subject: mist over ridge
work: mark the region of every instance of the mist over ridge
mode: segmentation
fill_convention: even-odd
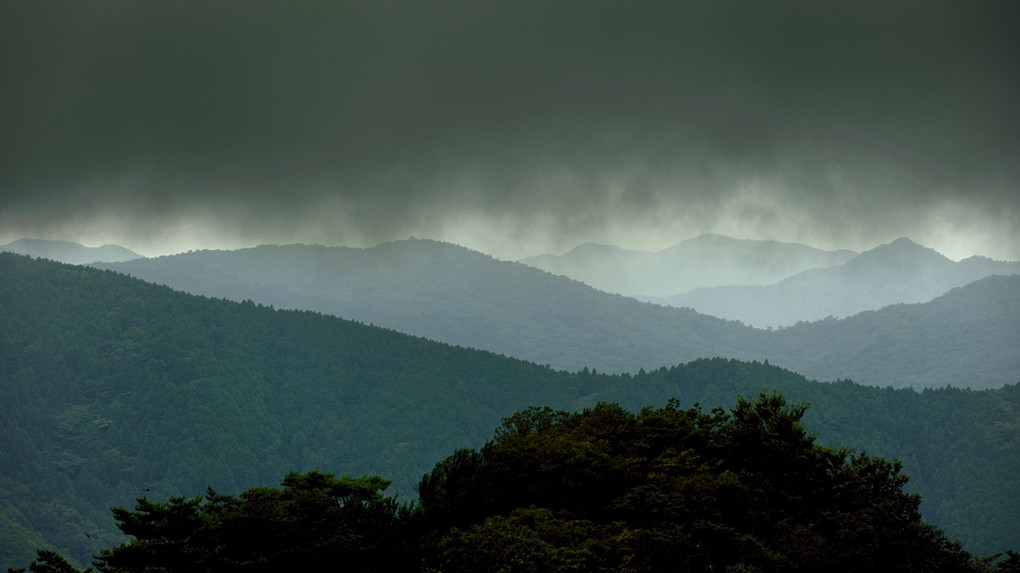
[[[773,387],[817,406],[819,426],[844,442],[899,459],[931,505],[921,511],[988,551],[1020,550],[1011,518],[1020,513],[1020,418],[1020,58],[1020,1],[709,2],[572,0],[453,1],[384,0],[159,2],[34,0],[3,3],[0,18],[0,246],[0,262],[0,423],[0,559],[15,553],[24,567],[34,546],[72,547],[80,562],[117,534],[107,509],[142,495],[199,495],[210,483],[230,488],[269,484],[294,467],[393,477],[407,493],[436,456],[485,438],[501,417],[529,404],[581,410],[606,397],[636,409],[672,396],[710,408]]]
[[[45,258],[71,264],[84,264],[96,262],[120,262],[143,257],[139,254],[119,245],[105,245],[98,247],[86,247],[78,243],[67,241],[58,241],[35,239],[21,239],[0,246],[0,252],[5,251],[41,258]]]
[[[126,245],[147,257],[196,249],[291,243],[369,246],[413,235],[452,242],[510,260],[594,242],[656,251],[705,233],[803,243],[827,250],[864,251],[906,235],[957,260],[974,255],[1020,260],[1019,84],[1016,60],[1020,9],[1008,1],[938,2],[923,11],[906,4],[864,1],[818,10],[802,2],[689,4],[651,1],[639,8],[602,2],[455,4],[427,7],[399,0],[382,9],[356,0],[298,5],[213,0],[199,4],[115,2],[104,9],[42,0],[11,6],[0,26],[0,74],[5,86],[0,116],[0,244],[26,237]]]
[[[805,270],[768,285],[734,285],[702,287],[667,296],[638,298],[666,305],[692,308],[710,315],[739,321],[761,328],[783,327],[806,321],[815,321],[830,317],[841,318],[895,304],[927,302],[953,289],[992,275],[1020,275],[1020,262],[997,261],[975,256],[955,263],[933,250],[902,238],[850,258],[843,264]]]
[[[630,296],[649,297],[672,295],[707,286],[771,284],[804,270],[837,265],[846,262],[857,254],[848,250],[824,251],[799,244],[739,239],[716,234],[705,234],[656,252],[627,250],[616,247],[587,243],[574,248],[561,256],[545,255],[523,258],[520,262],[585,282],[601,290]]]

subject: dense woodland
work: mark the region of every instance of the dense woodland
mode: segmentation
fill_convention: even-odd
[[[819,447],[801,422],[804,405],[788,405],[780,394],[761,395],[754,401],[739,399],[731,411],[683,408],[675,401],[634,414],[614,404],[600,403],[578,414],[536,407],[511,415],[480,450],[462,449],[437,464],[419,483],[420,502],[404,504],[382,493],[389,483],[379,477],[340,477],[316,472],[287,474],[280,488],[252,488],[235,497],[209,489],[204,496],[174,497],[162,503],[139,497],[133,510],[114,508],[120,529],[132,539],[121,545],[101,550],[93,564],[101,573],[320,570],[498,572],[825,571],[971,572],[1020,570],[1020,556],[1012,553],[976,559],[920,518],[918,496],[905,493],[899,464],[844,448]],[[75,571],[59,554],[43,550],[30,566],[32,572]]]
[[[229,498],[276,484],[289,472],[384,476],[389,481],[387,508],[414,501],[421,477],[452,451],[481,446],[501,418],[535,405],[570,412],[606,410],[599,402],[615,403],[633,414],[650,405],[682,410],[698,403],[707,408],[734,403],[737,397],[779,390],[793,403],[811,403],[803,418],[823,446],[851,445],[873,456],[902,460],[907,492],[921,494],[920,515],[978,556],[1020,547],[1014,516],[1020,513],[1020,385],[984,391],[943,388],[920,392],[861,386],[850,381],[820,384],[766,363],[711,358],[630,375],[606,375],[587,370],[563,372],[495,354],[454,347],[316,313],[289,311],[188,295],[111,272],[0,253],[0,521],[0,566],[25,567],[38,546],[56,551],[81,568],[101,550],[124,542],[109,507],[132,507],[135,499],[188,499],[209,487]],[[583,527],[611,527],[592,518],[560,515],[561,507],[529,514],[528,506],[511,509],[491,525],[497,530],[531,518]],[[457,522],[462,535],[474,535],[467,522]],[[424,492],[419,512],[429,507]]]

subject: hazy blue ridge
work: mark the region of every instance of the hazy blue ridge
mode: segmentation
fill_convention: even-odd
[[[934,388],[948,385],[981,389],[1014,382],[1020,367],[1020,275],[989,276],[962,287],[958,287],[932,301],[921,304],[899,304],[837,320],[833,319],[803,324],[770,332],[777,362],[819,379],[850,379],[888,385],[897,387]],[[896,372],[895,378],[887,378],[889,372]]]
[[[522,263],[583,282],[603,291],[631,296],[660,297],[705,287],[724,285],[763,285],[773,283],[805,270],[842,264],[858,254],[848,250],[826,251],[795,243],[738,239],[716,234],[705,234],[657,252],[629,250],[607,245],[587,243],[578,246],[562,255],[541,255],[520,259]]]
[[[86,264],[96,262],[121,262],[141,258],[139,254],[119,245],[105,245],[98,247],[87,247],[73,242],[23,238],[0,246],[0,250],[25,255],[44,258],[70,264]]]
[[[237,300],[250,299],[277,307],[313,310],[458,345],[484,349],[567,370],[589,367],[602,372],[620,373],[718,355],[754,359],[761,334],[740,325],[682,309],[670,309],[599,291],[584,284],[518,263],[502,261],[456,245],[428,240],[405,240],[365,249],[295,245],[275,246],[268,245],[234,251],[203,251],[101,266],[188,292]]]
[[[379,475],[394,481],[391,490],[410,497],[418,477],[456,448],[480,446],[505,415],[536,404],[574,411],[601,401],[617,402],[632,410],[675,398],[707,407],[731,405],[735,398],[779,388],[794,402],[812,402],[806,420],[823,443],[847,444],[875,455],[902,459],[913,491],[921,492],[923,516],[979,554],[1020,546],[1012,520],[1020,509],[1018,440],[1020,388],[1015,384],[986,392],[948,388],[920,392],[861,386],[851,382],[819,383],[767,363],[709,359],[621,376],[563,372],[487,352],[463,349],[313,312],[282,311],[250,302],[239,303],[190,295],[114,273],[0,253],[0,472],[0,566],[23,566],[40,543],[84,563],[89,554],[118,540],[108,507],[131,504],[136,496],[198,495],[210,485],[225,493],[277,483],[287,471],[316,469],[341,475]]]
[[[936,252],[904,238],[860,254],[842,265],[806,270],[770,285],[739,285],[711,286],[663,297],[640,297],[645,300],[673,306],[693,308],[706,314],[739,321],[761,328],[787,326],[804,321],[816,321],[830,316],[840,318],[894,304],[927,302],[951,290],[991,275],[1020,274],[1020,262],[995,261],[980,257],[972,257],[956,263]]]
[[[102,266],[191,293],[333,314],[440,341],[492,351],[565,370],[588,368],[610,373],[633,373],[705,357],[723,356],[748,360],[765,359],[817,379],[850,377],[861,383],[882,386],[940,387],[949,384],[985,389],[1014,382],[1018,366],[1016,334],[1020,326],[1017,279],[1003,279],[996,290],[964,287],[952,297],[919,305],[893,306],[838,321],[825,321],[768,332],[681,308],[666,307],[602,292],[582,283],[517,263],[501,261],[459,246],[433,241],[407,240],[365,249],[295,245],[265,246],[234,251],[202,251]]]

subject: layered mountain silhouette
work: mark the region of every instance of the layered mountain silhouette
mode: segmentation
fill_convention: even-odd
[[[771,284],[805,270],[842,264],[858,254],[849,250],[826,251],[795,243],[738,239],[716,234],[705,234],[657,252],[622,249],[614,246],[585,243],[562,255],[542,255],[520,259],[522,263],[581,281],[603,291],[631,296],[651,297],[672,295],[703,287],[723,285],[762,285]]]
[[[774,364],[713,359],[620,376],[559,372],[520,360],[445,345],[316,313],[275,310],[265,306],[197,297],[114,273],[3,253],[0,258],[0,408],[0,563],[7,567],[26,564],[34,547],[54,547],[83,564],[91,553],[120,539],[110,517],[110,506],[130,505],[136,497],[199,496],[210,486],[223,494],[275,482],[287,471],[313,469],[347,475],[377,474],[394,481],[393,489],[407,495],[425,470],[457,448],[479,446],[507,414],[533,404],[574,411],[608,400],[633,410],[675,398],[683,405],[724,406],[740,396],[779,389],[793,402],[812,403],[805,421],[824,444],[850,444],[874,455],[901,458],[928,519],[983,553],[1016,546],[1016,529],[1007,526],[1016,515],[1016,414],[1020,407],[1017,384],[981,393],[950,388],[919,392],[867,387],[848,382],[814,383]],[[982,345],[984,329],[1016,348],[1016,320],[997,327],[990,319],[1017,305],[1017,277],[991,277],[923,305],[905,305],[879,311],[891,325],[886,330],[860,330],[856,338],[881,347],[892,359],[901,354],[921,372],[932,359],[938,369],[959,361],[978,365],[971,358],[927,356],[898,344],[895,313],[940,308],[968,317],[949,324],[938,313],[910,319],[918,345],[932,345],[935,334],[917,335],[920,330],[938,330],[946,340]],[[280,271],[304,272],[310,260],[322,264],[340,256],[361,257],[359,267],[380,272],[409,254],[434,262],[447,257],[448,268],[471,267],[492,259],[453,246],[428,242],[404,242],[361,251],[278,247],[295,264]],[[797,352],[837,356],[773,334],[771,338]],[[194,253],[208,265],[230,263],[229,253]],[[254,248],[245,254],[271,267],[281,262]],[[834,320],[817,324],[810,337],[825,339]],[[650,308],[657,307],[583,288],[600,296]],[[847,351],[862,357],[873,351],[862,346]],[[838,343],[846,346],[857,339],[844,335]],[[966,379],[965,371],[946,374]],[[499,279],[513,280],[509,269]]]
[[[768,348],[779,363],[796,365],[796,369],[820,380],[847,379],[897,387],[931,388],[949,386],[983,389],[1020,381],[1020,376],[1008,371],[1020,372],[1020,288],[1020,275],[990,276],[953,290],[927,303],[891,305],[875,311],[866,311],[844,319],[812,322],[772,332]]]
[[[18,254],[47,259],[70,264],[86,264],[96,262],[121,262],[141,258],[142,256],[122,246],[109,244],[98,247],[87,247],[75,242],[24,238],[0,246],[0,251],[12,252]]]
[[[894,304],[928,302],[952,289],[991,275],[1020,274],[1020,262],[1003,262],[975,256],[956,263],[933,250],[919,245],[904,237],[860,254],[841,265],[804,271],[771,285],[761,286],[718,286],[701,288],[682,294],[644,299],[667,305],[692,308],[706,314],[739,321],[761,328],[787,326],[802,321],[816,321],[830,316],[838,318]]]
[[[753,351],[740,350],[762,334],[735,323],[703,315],[688,309],[669,308],[599,291],[582,283],[517,263],[501,261],[453,244],[413,239],[382,244],[368,249],[295,245],[258,247],[233,251],[202,251],[100,266],[191,293],[240,301],[248,299],[280,308],[313,310],[461,346],[489,350],[572,371],[588,367],[603,372],[635,372],[642,367],[656,367],[706,356],[754,357]]]
[[[996,287],[972,285],[927,304],[902,305],[841,320],[831,320],[768,332],[686,309],[661,306],[599,291],[585,284],[517,263],[500,261],[456,245],[426,240],[405,240],[365,249],[297,245],[257,247],[235,251],[203,251],[99,266],[195,294],[326,313],[453,344],[487,350],[570,371],[592,368],[600,372],[631,373],[701,358],[721,356],[749,360],[767,360],[817,379],[851,378],[860,383],[896,387],[938,387],[948,385],[987,388],[1015,382],[1020,360],[1015,352],[1020,321],[1020,276],[987,281]]]

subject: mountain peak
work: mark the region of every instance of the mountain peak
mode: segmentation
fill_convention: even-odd
[[[746,239],[741,239],[717,233],[705,233],[688,240],[694,242],[736,242],[743,241]]]
[[[905,237],[900,237],[889,243],[883,244],[861,254],[863,255],[881,255],[885,256],[894,255],[901,255],[924,256],[949,260],[945,257],[933,249],[921,245]]]
[[[900,237],[882,246],[901,248],[926,248],[906,237]]]
[[[591,242],[585,242],[576,246],[569,251],[568,254],[583,254],[596,253],[619,252],[627,251],[621,247],[599,243]]]
[[[682,241],[673,247],[678,247],[682,245],[698,245],[727,246],[752,242],[744,239],[740,239],[716,233],[704,233],[693,238]]]
[[[951,260],[939,253],[933,249],[920,245],[907,238],[899,238],[889,243],[883,244],[862,253],[845,264],[845,268],[857,271],[865,267],[883,267],[905,271],[910,268],[916,270],[924,267],[937,267],[954,264]]]

